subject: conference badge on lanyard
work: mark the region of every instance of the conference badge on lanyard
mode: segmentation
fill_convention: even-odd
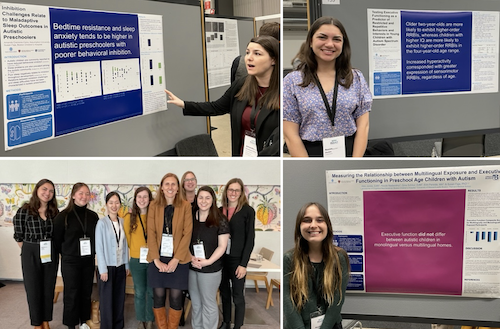
[[[161,248],[160,252],[160,256],[167,257],[172,257],[173,255],[173,235],[171,234],[164,234],[166,233],[162,234]]]
[[[337,136],[339,137],[324,138],[322,142],[323,146],[323,156],[326,157],[345,158],[346,156],[345,141],[345,136]]]
[[[320,329],[321,326],[325,317],[325,316],[321,310],[319,308],[319,310],[310,314],[311,322],[311,329]]]
[[[258,155],[256,140],[255,133],[246,130],[244,140],[243,157],[257,157]]]
[[[140,250],[140,263],[148,263],[147,258],[148,252],[148,248],[146,247],[141,247]]]
[[[51,262],[51,240],[49,239],[47,240],[41,240],[40,243],[40,258],[42,263],[47,263]]]
[[[80,238],[80,252],[81,256],[87,256],[91,255],[91,247],[90,238]]]
[[[201,259],[206,259],[205,254],[204,248],[203,241],[201,241],[198,243],[193,245],[194,256]]]

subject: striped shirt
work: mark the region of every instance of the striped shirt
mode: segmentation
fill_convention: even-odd
[[[13,220],[14,228],[14,239],[18,242],[22,242],[39,243],[40,240],[52,238],[53,228],[53,221],[51,218],[47,218],[47,220],[43,220],[39,215],[35,217],[28,213],[28,209],[24,208],[20,208],[17,212]]]

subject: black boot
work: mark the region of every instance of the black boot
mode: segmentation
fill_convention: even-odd
[[[217,329],[231,329],[231,323],[229,322],[222,322],[220,327]]]

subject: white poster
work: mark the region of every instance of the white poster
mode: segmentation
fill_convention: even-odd
[[[336,243],[349,253],[352,267],[352,279],[347,289],[355,291],[382,293],[426,294],[477,297],[500,298],[500,166],[483,166],[477,167],[426,168],[406,169],[326,171],[328,209],[333,225]]]
[[[368,9],[369,76],[370,88],[375,98],[391,98],[395,97],[433,95],[447,93],[498,93],[499,21],[499,12],[453,11],[413,11],[390,9]]]
[[[237,24],[236,20],[207,17],[205,21],[206,47],[207,51],[208,87],[212,88],[230,85],[231,66],[234,59],[240,55],[239,48],[239,42]]]
[[[3,27],[0,33],[1,40],[2,74],[5,151],[124,119],[147,114],[167,109],[164,66],[162,16],[94,11],[19,4],[0,3]]]

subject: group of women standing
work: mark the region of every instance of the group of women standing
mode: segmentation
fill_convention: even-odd
[[[192,302],[192,328],[217,329],[218,319],[216,296],[219,285],[222,298],[224,316],[221,328],[230,328],[232,298],[235,305],[235,329],[243,325],[245,302],[243,293],[247,264],[254,245],[254,229],[255,211],[248,205],[243,182],[236,177],[226,184],[223,194],[222,207],[218,208],[215,193],[210,186],[201,186],[196,194],[197,181],[193,172],[186,172],[182,178],[182,186],[176,174],[168,173],[162,178],[155,200],[147,187],[139,187],[135,192],[131,211],[122,218],[118,216],[122,203],[118,192],[111,192],[106,195],[107,216],[100,219],[96,213],[87,208],[90,197],[89,187],[83,183],[74,184],[67,207],[59,214],[54,183],[45,179],[36,184],[29,202],[19,209],[14,219],[14,237],[22,249],[22,262],[24,282],[30,311],[31,324],[36,328],[48,328],[52,318],[54,290],[60,254],[64,289],[63,324],[70,328],[88,329],[86,322],[90,319],[92,286],[95,269],[95,257],[97,257],[101,321],[101,329],[124,329],[125,280],[130,271],[133,279],[135,294],[134,301],[139,328],[153,328],[154,320],[158,329],[178,328],[184,302],[183,291],[189,290]],[[167,290],[169,298],[169,311],[165,310]]]

